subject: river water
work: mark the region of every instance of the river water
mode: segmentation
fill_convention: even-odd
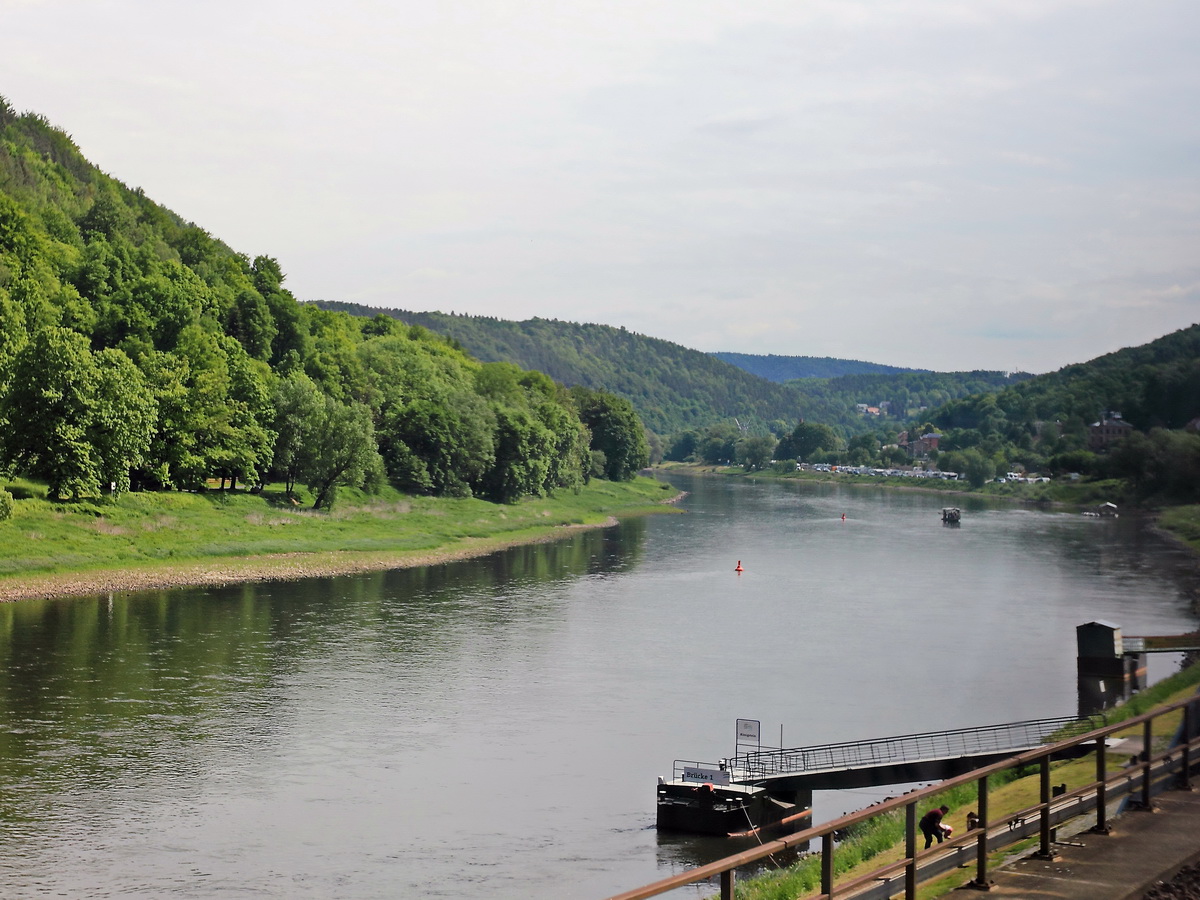
[[[733,753],[736,718],[760,719],[766,742],[791,746],[1075,713],[1074,627],[1095,618],[1115,622],[1128,634],[1176,633],[1195,628],[1189,558],[1148,536],[1133,519],[1098,520],[967,500],[961,528],[942,526],[937,496],[847,486],[673,478],[688,494],[682,511],[452,565],[342,578],[0,605],[0,897],[37,897],[603,898],[736,849],[727,842],[658,835],[654,827],[654,784],[678,758],[712,761]],[[881,798],[877,790],[816,796],[817,822]],[[1155,658],[1151,675],[1166,675],[1177,661]]]

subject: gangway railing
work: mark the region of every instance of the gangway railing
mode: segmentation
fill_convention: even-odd
[[[1094,812],[1093,833],[1109,835],[1109,804],[1124,798],[1136,801],[1140,809],[1153,809],[1153,797],[1171,785],[1189,791],[1200,754],[1200,698],[1191,696],[1126,720],[1030,749],[947,780],[881,802],[864,809],[614,896],[608,900],[644,900],[701,882],[719,879],[721,900],[734,900],[735,872],[781,854],[820,843],[820,890],[809,895],[816,900],[902,896],[907,900],[916,900],[918,884],[927,876],[938,875],[961,864],[956,851],[974,852],[975,876],[969,886],[988,891],[992,851],[1008,842],[997,835],[1024,839],[1023,829],[1037,835],[1039,857],[1051,860],[1055,826],[1065,820]],[[894,812],[905,819],[902,858],[864,865],[865,870],[836,878],[837,835],[866,821]],[[918,814],[943,791],[974,782],[977,786],[977,827],[964,829],[930,849],[918,850]],[[1020,768],[1037,766],[1040,798],[1032,806],[1013,811],[989,812],[989,776]],[[1051,785],[1051,759],[1082,750],[1093,752],[1096,776],[1061,794]],[[1118,771],[1108,771],[1107,741],[1118,733],[1135,734],[1140,727],[1142,752]],[[1171,724],[1178,737],[1167,750],[1159,750],[1153,739],[1159,718],[1181,714],[1182,721]]]
[[[987,755],[1036,748],[1052,737],[1061,740],[1090,731],[1105,724],[1102,717],[1079,718],[1059,717],[944,731],[923,733],[789,749],[755,751],[730,758],[726,764],[734,781],[748,781],[776,776],[835,771],[935,760]]]

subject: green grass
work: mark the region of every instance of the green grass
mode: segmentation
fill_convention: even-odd
[[[390,552],[436,551],[476,539],[534,539],[564,524],[599,524],[612,515],[667,510],[659,504],[674,495],[670,487],[647,477],[624,483],[594,481],[578,494],[568,492],[509,505],[495,504],[480,500],[412,497],[390,490],[373,497],[351,490],[341,490],[333,512],[310,511],[311,499],[301,492],[298,506],[293,505],[279,486],[270,486],[259,495],[238,491],[127,493],[113,499],[63,504],[46,500],[44,486],[24,481],[3,485],[18,498],[11,520],[0,522],[0,581],[36,575],[70,573],[222,558],[243,558],[282,553],[325,553],[333,551]]]
[[[1183,505],[1169,508],[1163,511],[1158,522],[1159,526],[1173,534],[1195,551],[1200,552],[1200,505]]]

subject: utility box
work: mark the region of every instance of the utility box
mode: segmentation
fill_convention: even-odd
[[[1098,620],[1077,626],[1077,654],[1080,659],[1113,659],[1123,656],[1123,642],[1120,626],[1107,622]]]

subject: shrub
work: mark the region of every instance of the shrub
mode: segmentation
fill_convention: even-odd
[[[14,501],[13,495],[5,490],[0,490],[0,522],[11,518],[13,513]]]

